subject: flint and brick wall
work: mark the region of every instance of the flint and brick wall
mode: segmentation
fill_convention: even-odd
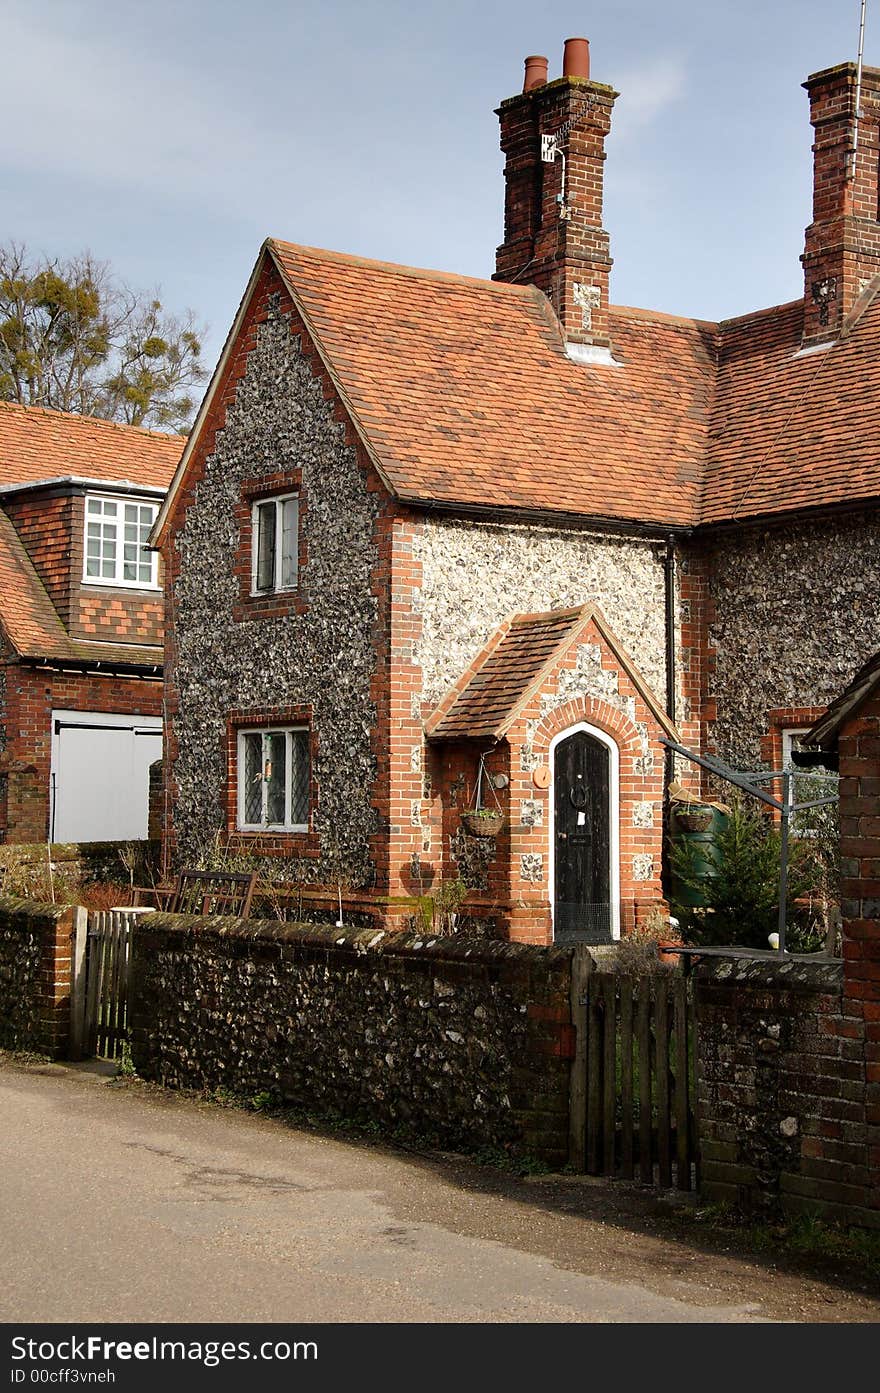
[[[296,868],[296,880],[360,890],[384,886],[384,829],[388,815],[388,693],[380,677],[384,658],[389,549],[384,537],[386,496],[275,268],[267,262],[203,430],[184,487],[178,495],[171,538],[165,548],[167,710],[163,815],[167,858],[176,866],[201,861],[218,837],[235,833],[237,819],[234,748],[239,727],[277,723],[283,711],[312,732],[312,790],[309,832],[277,834],[237,833],[236,841],[264,860],[265,875],[285,877],[285,861]],[[295,590],[268,597],[250,597],[251,504],[258,498],[294,491],[300,500],[299,580]]]
[[[56,1058],[65,1057],[69,1034],[71,969],[74,934],[74,910],[70,907],[32,904],[3,897],[0,901],[0,1047],[11,1050],[34,1051]]]
[[[568,1160],[569,1061],[574,1042],[570,1018],[570,950],[541,950],[522,945],[229,920],[197,920],[157,915],[135,931],[132,975],[132,1057],[141,1075],[176,1087],[227,1088],[245,1095],[272,1089],[293,1105],[392,1128],[402,1125],[454,1147],[504,1146],[562,1165]]]
[[[843,943],[847,1012],[860,1022],[864,1064],[864,1114],[866,1138],[866,1162],[875,1206],[880,1210],[880,697],[876,693],[858,707],[842,728],[838,739],[840,795]]]
[[[873,600],[880,585],[880,516],[875,508],[852,517],[750,529],[716,536],[692,557],[689,585],[703,588],[704,647],[701,654],[705,746],[736,767],[755,768],[771,751],[772,738],[785,726],[805,728],[813,722],[801,713],[820,712],[835,698],[861,665],[880,648],[880,618]]]
[[[698,968],[697,993],[699,1030],[702,1185],[705,1194],[764,1211],[817,1212],[829,1218],[880,1228],[880,697],[874,695],[850,715],[839,732],[843,963],[825,958],[705,964]]]
[[[827,1218],[880,1227],[880,1194],[870,1179],[865,1111],[864,1023],[845,994],[841,962],[800,960],[721,960],[698,967],[699,1095],[702,1194],[707,1198],[724,1201],[764,1216],[818,1212]]]

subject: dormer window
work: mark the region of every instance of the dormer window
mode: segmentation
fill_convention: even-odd
[[[87,495],[85,512],[85,553],[83,579],[89,583],[140,588],[157,588],[158,555],[146,549],[147,540],[158,510],[158,505],[118,496]]]
[[[298,553],[299,507],[297,495],[288,494],[255,501],[252,508],[252,594],[262,594],[296,589],[298,582]]]

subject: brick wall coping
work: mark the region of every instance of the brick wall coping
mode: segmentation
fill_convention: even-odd
[[[337,949],[362,956],[370,952],[389,956],[426,958],[437,961],[472,962],[481,965],[540,967],[546,970],[567,968],[572,956],[572,948],[534,945],[494,940],[463,934],[452,936],[322,926],[275,921],[157,913],[141,917],[138,928],[141,933],[157,930],[167,934],[232,940],[257,945],[281,944],[325,951]]]
[[[55,904],[45,904],[9,896],[0,895],[0,915],[22,919],[46,920],[51,919],[59,921],[71,910],[71,905]]]
[[[788,990],[818,991],[839,989],[843,982],[843,963],[841,959],[831,958],[824,954],[786,956],[781,961],[776,953],[758,958],[753,956],[708,958],[698,963],[695,969],[699,980],[733,984],[744,983]]]

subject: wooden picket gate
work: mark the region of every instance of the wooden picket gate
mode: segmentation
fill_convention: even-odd
[[[80,986],[73,994],[73,1008],[80,1013],[80,1019],[72,1022],[72,1038],[75,1043],[74,1057],[97,1056],[112,1060],[121,1058],[127,1033],[128,991],[132,931],[138,917],[123,910],[89,911],[84,944],[78,954]]]
[[[640,1181],[648,1185],[689,1190],[699,1185],[699,1143],[695,1097],[697,1035],[691,978],[679,972],[632,976],[592,969],[582,957],[574,964],[572,1002],[578,1014],[578,1051],[572,1083],[572,1157],[587,1173]]]

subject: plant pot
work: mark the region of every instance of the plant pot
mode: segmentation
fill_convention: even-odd
[[[462,824],[466,832],[473,836],[486,838],[496,836],[501,830],[504,824],[504,816],[500,811],[484,810],[468,810],[460,815]]]

